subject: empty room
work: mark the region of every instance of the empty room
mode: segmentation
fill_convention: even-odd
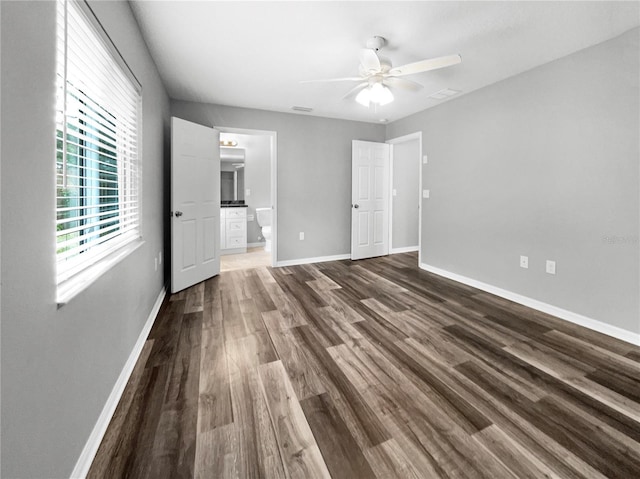
[[[1,477],[6,479],[149,478],[435,479],[440,478],[640,478],[640,1],[378,1],[0,0],[0,202]]]

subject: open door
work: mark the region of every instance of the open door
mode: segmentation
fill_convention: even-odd
[[[220,270],[220,165],[219,132],[214,129],[172,117],[171,129],[172,143],[171,174],[171,292],[175,293],[218,274]]]
[[[353,260],[385,255],[389,254],[389,176],[390,144],[353,140],[352,145],[352,232],[351,259]]]

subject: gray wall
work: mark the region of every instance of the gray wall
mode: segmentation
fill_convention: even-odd
[[[249,244],[253,243],[264,242],[256,218],[255,208],[272,206],[271,195],[271,137],[263,135],[243,135],[243,145],[246,141],[245,176],[245,189],[249,189],[251,194],[245,197],[245,201],[248,206],[247,215],[253,215],[254,221],[247,221],[247,241]]]
[[[278,154],[277,176],[278,214],[277,237],[278,261],[345,254],[350,253],[351,155],[351,140],[384,141],[385,126],[381,125],[217,105],[177,101],[171,101],[171,112],[173,116],[205,125],[276,131]],[[301,231],[305,232],[305,241],[299,241],[298,235]]]
[[[392,197],[392,240],[391,249],[398,248],[417,247],[419,238],[418,234],[419,220],[419,193],[420,143],[418,138],[393,144],[393,184],[392,189],[396,189],[396,195]]]
[[[154,272],[154,258],[163,247],[163,206],[164,134],[168,138],[169,101],[127,2],[90,2],[98,17],[143,86],[143,233],[145,244],[105,274],[86,290],[60,309],[56,308],[54,224],[55,170],[55,2],[15,2],[1,1],[2,183],[1,187],[2,255],[2,327],[1,350],[2,396],[2,477],[39,478],[64,478],[69,476],[163,286],[163,271]]]
[[[619,37],[388,125],[387,139],[422,130],[424,151],[430,159],[423,169],[423,188],[431,189],[431,199],[423,200],[422,262],[490,284],[634,332],[639,332],[639,130],[639,29],[635,29]],[[553,276],[545,273],[545,259],[557,261],[557,274]],[[529,255],[529,269],[519,268],[519,255]]]

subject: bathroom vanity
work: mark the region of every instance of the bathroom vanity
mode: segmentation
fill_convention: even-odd
[[[247,205],[232,204],[228,205],[222,204],[220,210],[221,255],[247,253]]]

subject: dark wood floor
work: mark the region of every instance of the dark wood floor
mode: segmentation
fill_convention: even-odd
[[[91,468],[89,477],[210,478],[396,478],[483,477],[640,478],[640,348],[624,343],[418,269],[416,254],[404,254],[354,262],[344,261],[275,269],[267,268],[228,272],[171,297],[163,306]]]

